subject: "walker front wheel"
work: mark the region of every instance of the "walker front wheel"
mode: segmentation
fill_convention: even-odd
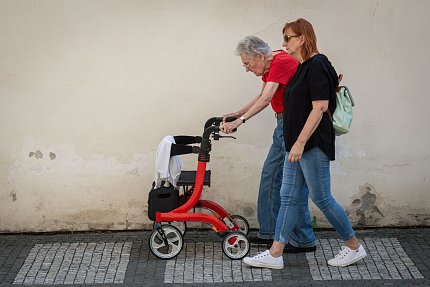
[[[157,257],[161,259],[169,259],[173,258],[178,255],[181,251],[183,247],[184,243],[182,235],[180,230],[174,226],[169,224],[165,224],[160,227],[153,230],[149,239],[149,246],[152,253]]]
[[[248,239],[242,232],[238,231],[232,231],[234,232],[230,232],[224,237],[222,245],[222,249],[224,254],[231,259],[236,260],[238,260],[244,258],[248,253],[250,249],[250,244]]]

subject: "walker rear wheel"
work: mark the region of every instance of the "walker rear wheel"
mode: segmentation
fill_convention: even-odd
[[[181,251],[183,247],[184,243],[182,235],[180,230],[174,226],[169,224],[165,224],[157,229],[153,230],[149,239],[149,246],[152,253],[157,257],[161,259],[169,259],[173,258],[178,255]]]
[[[163,226],[163,224],[167,224],[175,226],[181,233],[184,238],[186,231],[187,227],[186,222],[174,221],[172,222],[160,222]],[[155,229],[156,222],[154,222],[153,225],[153,229]]]
[[[250,249],[250,244],[248,239],[242,232],[238,231],[232,231],[234,232],[230,232],[224,237],[222,245],[222,249],[224,254],[231,259],[236,260],[238,260],[244,258],[248,253]]]

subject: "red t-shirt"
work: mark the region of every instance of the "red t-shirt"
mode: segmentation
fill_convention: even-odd
[[[283,94],[286,87],[288,83],[295,73],[299,63],[296,59],[283,50],[280,50],[278,54],[274,55],[270,66],[269,71],[262,76],[262,80],[267,83],[268,82],[275,82],[279,83],[278,88],[273,96],[271,101],[271,105],[276,114],[284,111],[283,100]],[[274,51],[275,53],[279,51]]]

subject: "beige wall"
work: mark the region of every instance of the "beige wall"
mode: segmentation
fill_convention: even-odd
[[[430,15],[430,1],[385,0],[349,1],[342,0],[226,1],[142,1],[86,1],[46,1],[0,0],[0,232],[146,228],[150,226],[145,214],[148,192],[153,178],[155,151],[160,140],[166,134],[182,134],[199,135],[206,118],[237,110],[256,95],[262,81],[244,70],[234,51],[237,41],[248,34],[254,34],[268,41],[273,49],[282,47],[281,29],[286,21],[304,17],[313,23],[319,38],[320,51],[327,54],[352,91],[356,104],[352,133],[337,139],[337,161],[332,164],[333,193],[348,211],[354,224],[373,226],[412,225],[430,225],[430,147],[428,76],[429,58],[427,54],[430,41],[427,22]],[[269,145],[274,124],[273,112],[267,109],[242,127],[236,135],[238,139],[214,142],[210,167],[213,172],[212,186],[203,196],[215,200],[231,212],[245,215],[256,228],[256,201],[260,170]],[[322,214],[312,205],[311,210],[319,226],[327,226]],[[183,160],[184,168],[195,169],[196,156],[187,156]]]

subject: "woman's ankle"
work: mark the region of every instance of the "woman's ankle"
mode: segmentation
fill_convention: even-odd
[[[283,252],[283,251],[285,244],[284,244],[280,242],[274,241],[269,251],[270,255],[274,257],[278,257],[282,256]]]
[[[345,242],[346,246],[352,250],[356,250],[360,247],[360,243],[356,237],[355,236]]]

